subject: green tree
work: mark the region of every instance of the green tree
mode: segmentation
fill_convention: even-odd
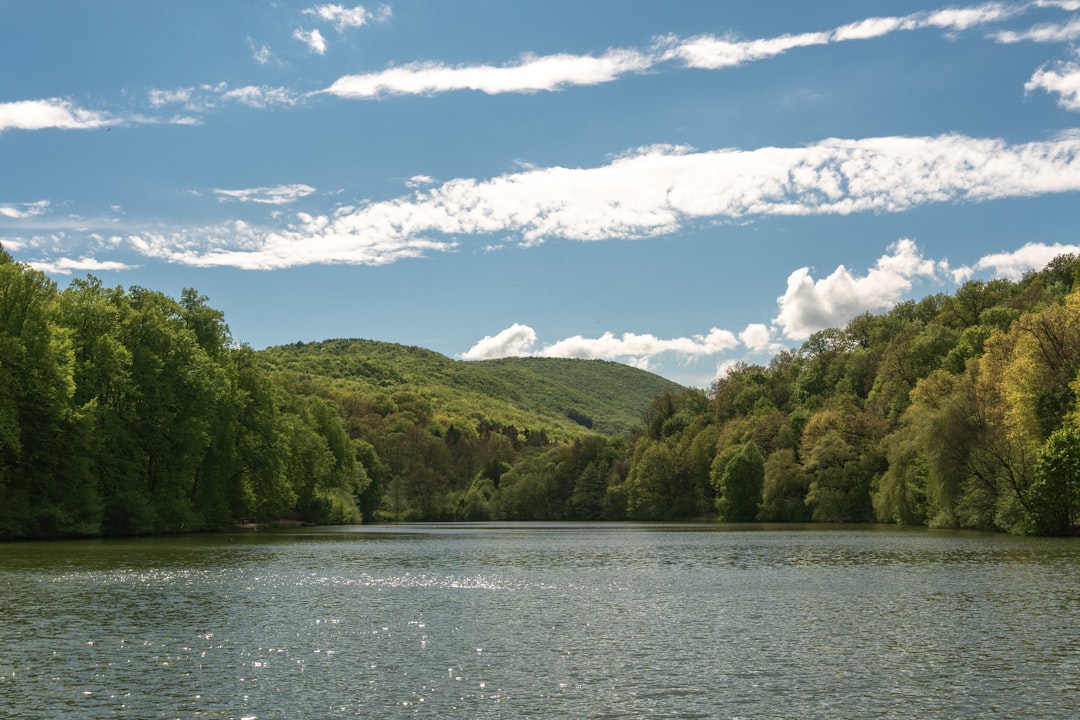
[[[809,480],[801,465],[797,462],[794,450],[787,448],[782,448],[772,453],[765,461],[761,503],[758,518],[763,521],[780,522],[804,522],[810,520],[811,514],[805,500],[809,489]]]
[[[758,507],[761,500],[765,473],[764,460],[756,444],[751,440],[743,445],[740,451],[726,465],[719,478],[715,479],[717,490],[716,508],[721,519],[730,522],[743,522],[755,520],[758,514]]]
[[[1038,453],[1035,468],[1035,481],[1028,491],[1034,532],[1045,535],[1075,535],[1080,528],[1080,431],[1073,427],[1064,427],[1052,433]]]
[[[0,249],[0,538],[50,537],[96,533],[100,520],[100,503],[88,465],[89,409],[75,403],[74,360],[69,332],[58,323],[56,286],[41,273],[15,262]]]

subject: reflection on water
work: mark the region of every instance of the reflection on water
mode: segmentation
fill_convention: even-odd
[[[722,718],[1080,717],[1080,542],[876,528],[814,528],[789,526],[493,524],[314,529],[285,533],[0,546],[0,598],[4,635],[0,648],[0,717],[191,718],[455,717]]]

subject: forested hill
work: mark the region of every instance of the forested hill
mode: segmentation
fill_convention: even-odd
[[[683,389],[679,385],[656,375],[618,363],[596,360],[541,358],[515,358],[481,361],[459,361],[423,348],[362,339],[336,340],[313,343],[299,343],[269,348],[256,354],[266,369],[322,378],[325,382],[351,392],[372,395],[405,391],[414,393],[431,403],[433,412],[448,422],[471,424],[486,422],[544,432],[553,439],[577,437],[587,430],[606,435],[625,434],[640,421],[642,413],[654,396]]]
[[[738,364],[706,390],[682,388],[658,377],[610,362],[540,359],[461,362],[418,348],[361,340],[338,340],[254,350],[233,341],[223,315],[190,288],[178,300],[145,288],[109,288],[93,277],[75,280],[65,289],[0,250],[0,539],[183,532],[285,518],[317,523],[392,521],[717,518],[728,521],[884,522],[1057,535],[1080,533],[1080,258],[1068,254],[1018,280],[968,281],[957,292],[903,302],[886,314],[857,316],[845,328],[824,329],[763,365]]]

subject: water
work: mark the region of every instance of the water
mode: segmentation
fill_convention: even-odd
[[[872,528],[529,524],[371,527],[140,540],[0,545],[0,718],[21,718],[555,718],[1080,718],[1080,542]]]

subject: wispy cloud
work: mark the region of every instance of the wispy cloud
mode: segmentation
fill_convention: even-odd
[[[1071,42],[1080,37],[1080,17],[1063,24],[1047,23],[1037,25],[1025,31],[999,31],[991,36],[999,42],[1009,44],[1027,41],[1046,43],[1056,43]]]
[[[55,261],[33,261],[26,263],[37,270],[50,274],[69,275],[76,272],[120,271],[132,269],[134,266],[115,261],[101,261],[84,257],[77,259],[62,258]]]
[[[336,4],[323,4],[304,10],[303,14],[314,16],[321,20],[334,24],[340,33],[350,28],[357,28],[375,22],[384,22],[392,18],[392,8],[387,5],[382,5],[373,10],[369,10],[365,6],[359,5],[349,8]]]
[[[533,168],[485,180],[459,178],[391,200],[343,207],[328,215],[299,214],[285,228],[263,229],[245,226],[244,233],[188,231],[162,236],[156,251],[177,262],[275,269],[312,263],[384,263],[429,251],[454,249],[463,236],[510,236],[526,246],[554,239],[587,241],[652,237],[672,233],[694,222],[774,215],[842,215],[864,212],[898,212],[933,203],[970,202],[1080,191],[1080,135],[1069,135],[1050,141],[1012,145],[1000,140],[947,135],[935,137],[895,137],[827,140],[805,147],[693,152],[683,147],[661,146],[641,149],[594,168]],[[174,256],[166,251],[169,237],[182,237],[181,247]]]
[[[103,112],[80,108],[68,99],[60,98],[29,100],[0,103],[0,132],[13,129],[22,130],[60,129],[71,130],[93,129],[109,125],[118,121],[112,116]]]
[[[374,72],[343,76],[322,92],[345,98],[368,99],[389,95],[425,95],[464,90],[480,91],[489,94],[553,91],[611,82],[626,74],[646,72],[664,63],[677,62],[688,68],[715,70],[733,67],[778,56],[793,49],[876,38],[895,32],[933,29],[956,32],[1007,20],[1028,11],[1032,4],[992,2],[969,7],[951,8],[902,16],[867,18],[828,30],[745,40],[733,35],[703,35],[687,38],[671,35],[658,38],[649,49],[622,48],[609,50],[600,56],[582,54],[524,55],[516,61],[500,65],[466,65],[450,66],[434,61],[410,63]],[[314,52],[325,53],[326,45],[324,38],[299,30],[293,35],[308,43]],[[325,8],[341,10],[340,6],[319,6]],[[338,17],[327,12],[323,19]]]
[[[768,38],[744,39],[733,36],[704,35],[686,39],[671,36],[664,39],[665,50],[657,56],[660,61],[679,59],[686,67],[713,70],[737,66],[778,56],[793,49],[877,38],[896,32],[929,29],[961,31],[985,24],[1001,22],[1027,11],[1027,4],[993,2],[965,8],[952,8],[903,16],[870,17],[824,31],[785,35]]]
[[[270,106],[292,106],[300,102],[300,96],[289,88],[251,85],[231,88],[227,83],[222,82],[215,85],[205,84],[169,89],[151,89],[148,93],[148,101],[152,108],[161,108],[173,105],[179,105],[186,111],[196,113],[204,113],[214,109],[225,102],[237,103],[256,108],[264,108]]]
[[[0,216],[13,219],[23,219],[41,215],[47,213],[51,203],[47,200],[40,200],[35,202],[23,203],[14,203],[0,204]]]
[[[458,90],[473,90],[490,94],[553,91],[572,86],[594,85],[609,82],[627,73],[647,70],[652,64],[652,57],[639,51],[613,49],[600,56],[561,54],[544,56],[525,55],[516,62],[502,66],[481,65],[449,66],[439,63],[414,63],[373,73],[343,76],[322,92],[345,98],[375,98],[383,95],[410,94],[427,95]]]
[[[261,65],[266,65],[272,63],[280,63],[273,53],[268,44],[257,45],[252,37],[248,37],[247,41],[254,60]]]
[[[328,48],[328,44],[318,28],[307,31],[301,28],[298,28],[293,32],[292,37],[304,43],[312,53],[319,55],[324,55]]]
[[[314,193],[316,188],[303,184],[291,184],[268,187],[260,187],[244,189],[214,189],[214,193],[218,196],[219,200],[223,202],[229,200],[261,204],[280,205],[288,204]]]
[[[1025,91],[1030,92],[1037,90],[1044,90],[1050,93],[1056,93],[1059,97],[1058,104],[1065,109],[1073,111],[1080,111],[1080,62],[1072,61],[1070,62],[1060,62],[1050,66],[1045,66],[1036,71],[1031,78],[1025,85]]]
[[[304,15],[314,17],[318,21],[332,24],[340,35],[347,30],[375,23],[387,22],[392,16],[392,9],[386,4],[372,10],[360,5],[349,8],[339,4],[322,4],[303,10]],[[325,55],[330,45],[318,27],[308,30],[298,28],[293,32],[292,37],[304,43],[313,54]]]

